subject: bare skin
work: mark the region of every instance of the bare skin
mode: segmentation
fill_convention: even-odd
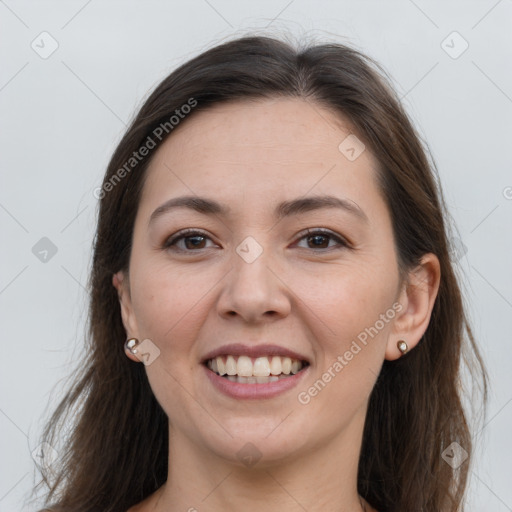
[[[368,399],[384,360],[401,357],[397,342],[404,339],[412,351],[426,330],[439,285],[439,262],[434,254],[425,255],[419,268],[410,269],[407,280],[400,280],[389,212],[376,182],[377,163],[368,149],[352,162],[337,148],[350,132],[350,126],[323,106],[299,99],[268,99],[217,106],[188,118],[157,151],[150,166],[136,218],[129,274],[117,273],[112,282],[118,290],[127,337],[150,340],[161,352],[146,369],[153,392],[169,418],[169,472],[166,484],[128,512],[217,511],[247,510],[329,512],[376,511],[357,494],[357,468]],[[220,392],[210,381],[203,362],[206,353],[227,343],[273,344],[296,351],[310,363],[298,385],[270,399],[235,399]],[[323,207],[277,218],[274,210],[280,202],[325,195],[346,199],[349,208]],[[175,208],[150,221],[151,214],[166,201],[183,195],[213,199],[229,210],[224,214],[201,213],[185,207]],[[235,250],[247,236],[255,240],[262,251],[250,264]],[[237,453],[249,443],[257,449],[260,459],[250,468]],[[202,233],[190,234],[165,248],[171,236],[189,227]],[[372,326],[378,332],[362,343],[360,335]],[[309,391],[320,378],[326,384],[319,392]],[[342,369],[334,365],[342,357]],[[140,361],[127,351],[127,357]]]

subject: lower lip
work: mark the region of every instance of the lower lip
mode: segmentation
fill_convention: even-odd
[[[230,397],[238,399],[265,399],[272,398],[286,392],[296,386],[302,379],[309,369],[309,366],[307,366],[296,374],[272,382],[260,384],[244,384],[231,381],[224,377],[220,376],[203,365],[202,365],[211,383],[222,393]]]

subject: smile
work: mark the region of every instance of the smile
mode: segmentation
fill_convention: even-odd
[[[278,356],[252,358],[248,356],[217,356],[201,365],[204,369],[205,375],[214,388],[222,394],[233,399],[248,399],[257,400],[274,398],[296,387],[305,377],[309,373],[310,365],[306,361]],[[221,358],[220,369],[223,375],[219,371],[219,362]],[[268,371],[269,375],[260,375]]]
[[[287,378],[298,373],[309,364],[305,361],[293,358],[275,355],[273,356],[251,357],[243,355],[239,356],[235,355],[224,355],[206,360],[206,366],[213,372],[227,379],[232,382],[236,382],[244,384],[265,384]]]

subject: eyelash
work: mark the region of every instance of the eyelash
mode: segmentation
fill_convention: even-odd
[[[336,249],[349,248],[351,247],[347,240],[333,232],[329,230],[321,228],[317,228],[313,229],[308,229],[298,234],[298,239],[299,241],[305,238],[317,236],[329,237],[337,243],[338,247],[333,248]],[[175,234],[165,241],[163,248],[168,250],[178,242],[187,238],[202,237],[211,240],[211,239],[205,232],[195,229],[186,229]],[[184,249],[178,248],[173,251],[185,253],[186,252],[197,252],[206,248],[201,248],[196,251],[192,249]],[[329,247],[325,248],[320,248],[316,250],[313,248],[306,248],[318,252],[332,250],[333,247]]]

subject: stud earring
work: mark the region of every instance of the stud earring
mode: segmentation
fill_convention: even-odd
[[[407,343],[403,340],[399,340],[397,343],[397,347],[403,356],[408,350],[408,346]]]
[[[125,349],[129,350],[132,354],[136,354],[137,352],[136,348],[135,348],[139,343],[138,339],[134,338],[129,338],[125,343]]]

